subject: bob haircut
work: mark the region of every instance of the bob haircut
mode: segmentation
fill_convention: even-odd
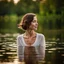
[[[33,21],[35,15],[36,17],[36,14],[32,13],[28,13],[26,14],[22,17],[22,19],[20,23],[19,22],[18,28],[20,28],[24,30],[27,30],[31,24],[32,20]]]

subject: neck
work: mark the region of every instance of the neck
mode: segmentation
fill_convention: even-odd
[[[30,37],[34,35],[35,33],[35,31],[33,30],[26,30],[25,34],[27,34],[25,35]]]

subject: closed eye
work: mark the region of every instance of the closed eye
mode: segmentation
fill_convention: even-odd
[[[37,20],[33,20],[33,22],[37,22]]]

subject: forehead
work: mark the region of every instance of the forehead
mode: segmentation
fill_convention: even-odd
[[[37,18],[38,17],[34,16],[34,20],[37,20]]]

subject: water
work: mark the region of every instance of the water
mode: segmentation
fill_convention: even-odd
[[[0,34],[0,64],[5,63],[3,64],[8,64],[8,63],[12,64],[13,63],[18,64],[17,61],[17,49],[16,36],[19,34]],[[46,51],[45,60],[39,63],[39,64],[43,64],[41,63],[46,64],[64,64],[64,42],[59,39],[53,40],[50,39],[46,41]]]

